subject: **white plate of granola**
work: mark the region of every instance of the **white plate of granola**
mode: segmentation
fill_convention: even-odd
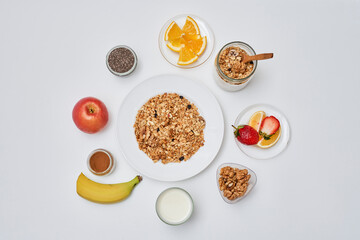
[[[195,176],[207,167],[217,155],[222,143],[224,131],[224,121],[222,111],[215,97],[207,87],[199,83],[177,75],[159,75],[146,80],[134,88],[123,101],[118,114],[118,137],[123,155],[128,163],[136,170],[148,177],[162,181],[180,181]]]

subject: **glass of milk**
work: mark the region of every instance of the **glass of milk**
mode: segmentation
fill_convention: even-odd
[[[193,210],[194,206],[193,201],[189,193],[182,189],[177,187],[173,187],[165,190],[158,196],[156,203],[156,211],[158,216],[161,220],[167,224],[172,225],[179,225],[187,221],[191,217]]]

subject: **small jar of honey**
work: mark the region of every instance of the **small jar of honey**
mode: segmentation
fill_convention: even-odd
[[[96,175],[102,176],[110,174],[113,170],[115,164],[112,155],[107,150],[103,149],[96,149],[89,154],[87,162],[88,167],[91,172]]]

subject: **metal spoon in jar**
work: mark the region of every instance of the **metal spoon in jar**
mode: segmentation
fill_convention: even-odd
[[[264,54],[259,54],[251,56],[247,55],[243,55],[242,58],[241,62],[244,63],[245,63],[255,60],[263,60],[273,58],[273,53],[262,53]]]

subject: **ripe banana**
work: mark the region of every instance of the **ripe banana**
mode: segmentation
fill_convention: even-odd
[[[82,172],[78,177],[77,184],[77,193],[82,197],[90,201],[101,203],[112,203],[116,202],[121,201],[128,197],[132,191],[135,186],[142,180],[142,176],[137,176],[129,182],[120,183],[116,184],[103,184],[95,182],[86,177]]]

